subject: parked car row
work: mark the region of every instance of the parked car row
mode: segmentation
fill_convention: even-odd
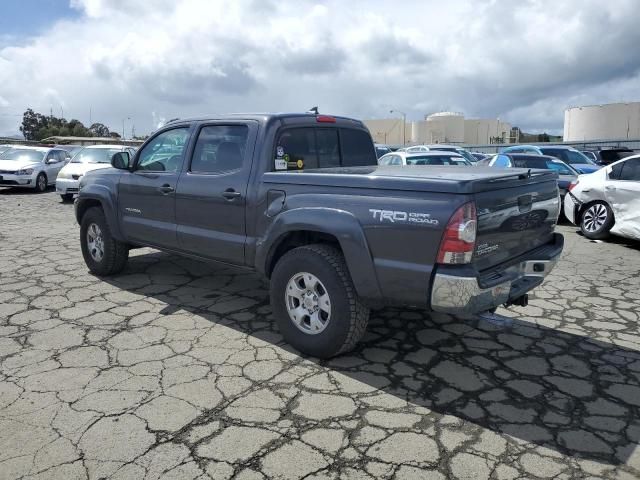
[[[586,237],[592,239],[606,238],[611,233],[640,241],[640,155],[634,155],[633,149],[613,148],[582,152],[568,146],[547,146],[517,145],[503,149],[501,153],[490,155],[473,163],[474,167],[519,168],[555,171],[558,175],[558,186],[565,218],[579,226]],[[472,164],[462,152],[471,153],[458,146],[436,145],[415,145],[382,155],[378,161],[380,165],[398,166],[413,165],[451,165],[468,166]],[[449,150],[446,157],[442,155],[442,150]]]
[[[122,145],[94,145],[90,146],[64,145],[53,147],[10,145],[1,145],[0,150],[0,187],[17,187],[30,188],[42,193],[49,186],[54,185],[64,201],[70,200],[78,191],[78,183],[81,176],[91,170],[110,166],[111,156],[116,152],[127,151],[131,154],[135,153],[135,148]]]

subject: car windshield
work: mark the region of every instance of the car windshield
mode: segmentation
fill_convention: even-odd
[[[110,163],[113,155],[121,151],[121,149],[117,148],[112,148],[108,149],[104,148],[85,148],[76,155],[71,161],[71,163]]]
[[[553,156],[561,160],[570,165],[585,164],[594,165],[594,162],[580,152],[575,150],[563,149],[543,149],[542,151],[544,154]]]
[[[450,155],[442,154],[444,155],[435,155],[415,156],[407,157],[406,162],[407,165],[468,165],[465,159],[461,157]]]
[[[44,157],[45,152],[36,150],[22,149],[18,149],[10,148],[9,150],[5,151],[0,154],[0,160],[21,161],[26,160],[36,162],[40,162]]]

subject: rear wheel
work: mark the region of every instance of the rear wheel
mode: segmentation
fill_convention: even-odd
[[[117,273],[123,270],[128,260],[129,250],[127,244],[117,241],[111,234],[102,209],[95,207],[91,207],[84,215],[81,222],[80,235],[81,248],[85,262],[90,271],[97,275],[105,276]]]
[[[35,188],[37,192],[41,193],[45,191],[47,187],[48,180],[46,174],[41,172],[37,175],[36,181]]]
[[[285,254],[277,263],[272,275],[270,288],[272,308],[280,330],[285,340],[301,352],[321,358],[328,358],[351,350],[361,338],[365,332],[369,316],[369,309],[363,305],[356,293],[343,256],[339,250],[329,245],[315,244],[296,248]]]
[[[582,232],[588,239],[603,239],[607,237],[614,223],[613,213],[609,205],[604,202],[596,201],[586,206],[581,215],[580,226]]]

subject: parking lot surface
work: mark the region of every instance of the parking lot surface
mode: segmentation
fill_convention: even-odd
[[[407,310],[387,309],[373,312],[367,336],[355,352],[327,361],[301,357],[283,342],[272,322],[265,283],[254,274],[211,265],[147,249],[134,250],[125,273],[105,280],[89,275],[81,256],[72,204],[61,204],[58,195],[2,190],[0,200],[0,478],[74,479],[79,478],[338,479],[392,478],[396,479],[639,478],[640,462],[640,246],[619,240],[595,244],[578,235],[574,226],[559,226],[567,240],[562,260],[543,286],[535,290],[528,307],[501,308],[495,317],[465,320]]]

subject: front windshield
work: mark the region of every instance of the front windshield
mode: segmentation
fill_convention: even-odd
[[[11,148],[5,151],[0,154],[0,160],[19,161],[23,161],[25,160],[35,162],[40,162],[44,157],[45,152],[41,151],[25,149],[19,149]]]
[[[570,165],[585,164],[594,165],[594,162],[580,152],[575,150],[563,149],[544,149],[543,152],[544,154],[553,156],[561,160]]]
[[[443,154],[441,155],[429,155],[421,156],[417,155],[406,158],[406,164],[409,165],[467,165],[466,159],[456,156]]]
[[[78,153],[71,161],[71,163],[110,163],[113,155],[121,151],[121,149],[117,148],[108,149],[106,148],[91,148],[87,147]]]

